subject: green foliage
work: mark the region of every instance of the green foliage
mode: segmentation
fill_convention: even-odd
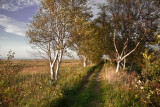
[[[101,46],[101,51],[103,55],[109,55],[110,58],[113,58],[114,56],[113,51],[114,53],[113,39],[113,35],[110,34],[113,32],[113,27],[109,21],[109,17],[107,15],[107,8],[106,4],[102,4],[97,7],[100,9],[100,10],[98,14],[98,16],[94,21],[94,22],[97,26],[96,28],[97,34],[101,40],[99,42],[101,43],[100,48]]]
[[[102,54],[103,56],[102,51],[103,51],[102,48],[103,46],[101,37],[99,35],[99,31],[97,26],[93,23],[92,22],[89,26],[89,27],[85,35],[86,38],[85,39],[83,44],[81,45],[82,47],[80,50],[84,52],[89,60],[93,62],[94,63],[99,63],[101,62]]]
[[[144,78],[151,81],[155,81],[159,83],[160,83],[160,62],[159,64],[160,60],[160,52],[154,52],[149,54],[147,49],[144,54],[143,52],[144,61],[145,65],[142,71],[142,74]]]
[[[7,106],[9,102],[15,101],[12,99],[7,98],[7,94],[11,94],[9,87],[13,84],[13,81],[19,71],[22,71],[20,70],[24,67],[23,66],[19,64],[20,65],[17,65],[13,64],[12,58],[13,60],[14,56],[15,53],[11,51],[9,51],[7,57],[8,55],[8,59],[6,60],[1,60],[0,71],[0,102],[3,106]]]
[[[160,33],[159,35],[160,29],[157,30],[158,33],[155,33],[155,35],[157,38],[157,42],[160,46]]]
[[[9,51],[8,56],[7,54],[8,58],[9,59],[2,61],[0,72],[1,83],[0,81],[0,83],[4,85],[4,84],[9,85],[7,84],[11,84],[11,82],[14,77],[17,73],[17,72],[21,70],[21,69],[20,65],[17,65],[13,64],[12,60],[14,57],[14,55],[15,53],[11,51]]]
[[[78,16],[81,15],[80,17],[76,17],[75,19],[75,23],[73,25],[74,30],[72,32],[71,44],[72,44],[71,48],[72,50],[76,50],[79,56],[83,55],[84,56],[90,61],[94,63],[99,63],[101,61],[102,51],[102,45],[103,45],[101,40],[101,36],[99,36],[99,28],[96,24],[96,23],[90,20],[90,17],[88,17],[88,14],[91,14],[86,10],[83,12],[81,10],[78,14]],[[87,14],[83,14],[84,12],[88,13]]]
[[[160,44],[160,35],[158,35],[157,38],[158,43]]]
[[[142,103],[145,103],[150,106],[160,106],[160,101],[159,103],[160,99],[160,62],[159,64],[160,60],[159,55],[160,55],[159,51],[150,53],[149,52],[147,49],[143,54],[144,60],[143,60],[145,64],[142,71],[142,76],[143,78],[141,82],[140,79],[137,83],[137,96],[139,96],[141,100]]]
[[[154,35],[158,28],[159,27],[157,23],[159,19],[159,14],[158,9],[159,11],[159,6],[157,2],[155,0],[154,2],[149,0],[137,0],[136,2],[131,0],[107,0],[109,1],[99,6],[100,10],[98,18],[95,20],[97,25],[101,28],[101,34],[98,36],[102,36],[103,41],[104,53],[105,54],[109,55],[110,59],[118,60],[122,58],[126,55],[127,61],[127,66],[133,67],[131,68],[134,69],[133,65],[135,65],[139,67],[140,69],[142,60],[142,55],[138,55],[139,53],[144,52],[144,49],[148,48],[146,44],[151,44],[156,41],[154,40],[156,39]],[[116,29],[115,36],[115,43],[118,51],[115,51],[115,48],[113,44],[113,29]],[[148,23],[153,23],[151,24],[148,27]],[[146,19],[146,17],[150,17],[150,19]],[[143,11],[139,13],[138,12],[138,11]],[[144,16],[140,18],[139,16]],[[127,56],[127,53],[131,53],[129,54]],[[134,51],[131,50],[135,49],[134,50]]]

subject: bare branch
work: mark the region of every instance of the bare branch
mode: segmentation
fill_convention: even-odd
[[[118,50],[116,46],[115,39],[116,33],[116,29],[114,29],[114,36],[113,40],[115,49],[117,55],[119,56],[119,54]]]
[[[127,46],[128,42],[128,37],[126,41],[125,40],[124,46],[122,52],[120,56],[122,57],[123,54],[128,45]]]
[[[124,56],[123,56],[121,60],[122,60],[128,56],[133,52],[136,50],[140,43],[141,42],[138,42],[134,49],[128,53]]]

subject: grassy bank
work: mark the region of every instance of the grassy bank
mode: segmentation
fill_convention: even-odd
[[[115,69],[113,65],[106,63],[101,72],[100,75],[101,80],[100,83],[101,88],[100,89],[100,103],[103,104],[104,107],[138,107],[145,106],[140,103],[139,98],[136,97],[134,92],[132,91],[128,85],[127,79],[126,81],[122,76],[122,75],[120,72],[119,75],[115,73]],[[121,80],[122,78],[123,78],[123,80]]]

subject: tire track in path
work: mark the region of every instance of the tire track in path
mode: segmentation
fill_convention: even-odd
[[[66,95],[66,97],[62,99],[57,103],[55,107],[99,107],[103,106],[99,103],[98,98],[99,100],[100,83],[98,77],[98,76],[100,72],[103,67],[104,63],[101,63],[96,66],[92,67],[92,69],[88,71],[87,75],[84,77],[81,83],[81,85],[79,89],[78,89],[74,92],[70,94]]]

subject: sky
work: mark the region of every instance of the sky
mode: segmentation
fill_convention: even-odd
[[[7,58],[7,54],[11,49],[14,53],[15,51],[15,58],[20,59],[36,58],[33,55],[31,58],[31,51],[33,51],[30,44],[29,44],[28,40],[25,35],[25,31],[27,30],[27,24],[31,24],[30,23],[34,15],[36,15],[38,8],[40,4],[40,0],[0,0],[0,58]],[[95,17],[98,12],[98,9],[94,6],[92,10]],[[105,0],[89,0],[95,2],[95,4],[100,3],[101,3]],[[72,52],[73,56],[77,57],[75,52]]]

